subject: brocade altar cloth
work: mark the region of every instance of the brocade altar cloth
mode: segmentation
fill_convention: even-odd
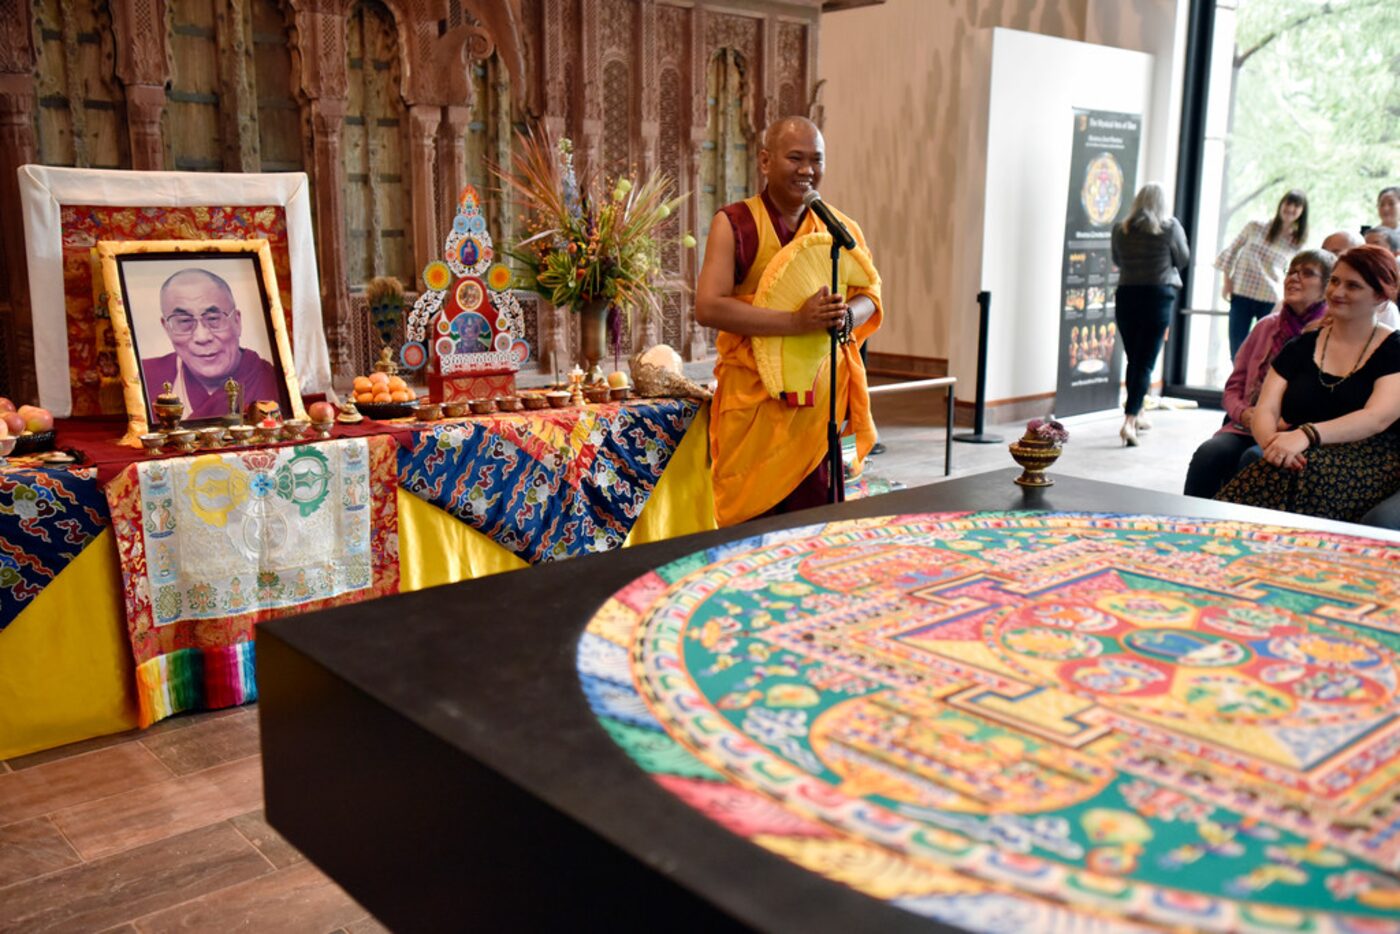
[[[498,416],[435,426],[419,435],[412,451],[399,452],[399,480],[404,489],[453,515],[528,562],[535,563],[620,547],[700,407],[691,400],[645,400],[636,402],[548,410]]]

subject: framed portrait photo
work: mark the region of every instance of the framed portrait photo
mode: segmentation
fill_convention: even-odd
[[[154,403],[167,387],[184,404],[184,423],[214,422],[229,414],[234,403],[241,412],[250,402],[276,401],[284,417],[305,417],[268,244],[263,240],[196,240],[192,241],[100,241],[96,247],[111,316],[129,428],[123,443],[132,444],[155,423]],[[236,385],[236,399],[230,402],[231,383]]]

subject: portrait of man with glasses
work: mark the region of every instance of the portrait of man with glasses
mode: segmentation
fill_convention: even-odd
[[[174,352],[152,357],[143,357],[141,362],[147,394],[153,399],[168,382],[184,403],[186,419],[215,418],[227,413],[229,404],[225,386],[230,378],[240,383],[243,405],[256,401],[281,399],[277,369],[257,349],[242,345],[244,319],[229,283],[221,276],[203,267],[188,267],[170,274],[159,288],[160,325]],[[258,343],[268,348],[265,327]],[[249,319],[263,325],[261,314]]]

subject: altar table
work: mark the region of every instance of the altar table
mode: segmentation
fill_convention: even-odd
[[[1026,491],[1013,485],[1013,468],[653,544],[614,555],[535,567],[497,582],[478,581],[265,624],[257,635],[266,811],[270,823],[388,926],[403,932],[441,930],[469,917],[478,927],[543,930],[575,927],[579,918],[603,918],[620,929],[848,931],[956,930],[828,879],[863,873],[877,856],[833,848],[821,872],[807,871],[720,824],[773,827],[769,833],[830,838],[831,830],[744,802],[708,818],[636,765],[635,755],[675,768],[702,769],[659,742],[640,741],[630,757],[601,725],[579,680],[580,637],[596,610],[625,584],[689,554],[723,555],[738,540],[817,523],[911,513],[1015,510],[1138,513],[1248,521],[1400,541],[1394,533],[1062,476],[1050,489]],[[609,698],[629,721],[647,717],[655,699]],[[1098,826],[1108,844],[1130,851],[1135,825]],[[1016,871],[1032,872],[1009,852],[1003,861],[1002,892],[1017,891]],[[1069,929],[1023,922],[1009,912],[994,929],[1014,931]],[[1122,888],[1110,874],[1093,877],[1106,906]],[[1352,886],[1385,885],[1380,875],[1361,872],[1341,880]],[[1138,929],[1109,914],[1095,930]],[[1184,897],[1172,907],[1189,913],[1202,905]],[[1164,814],[1189,802],[1163,795]],[[1299,858],[1334,859],[1327,846]],[[686,690],[687,675],[671,671],[677,690]],[[386,611],[400,622],[391,630],[378,619]],[[1272,920],[1286,926],[1289,912],[1276,912]],[[861,565],[845,570],[857,586]]]
[[[0,620],[0,759],[133,728],[139,724],[134,669],[123,598],[123,575],[114,533],[104,518],[92,525],[81,549],[23,608],[6,627]],[[528,561],[473,528],[460,518],[400,487],[395,496],[398,523],[399,591],[408,592],[526,567]],[[714,527],[712,494],[709,487],[707,407],[702,407],[671,453],[668,464],[622,542],[623,547]],[[426,437],[422,427],[393,424],[381,427],[399,434],[405,461],[416,443]],[[92,500],[98,481],[87,468],[85,495]],[[101,456],[98,469],[108,477],[118,472]],[[476,421],[456,423],[458,431],[471,431]],[[559,460],[559,470],[576,461]]]

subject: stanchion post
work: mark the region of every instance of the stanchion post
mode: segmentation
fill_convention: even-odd
[[[979,327],[976,390],[974,405],[974,430],[970,433],[964,433],[953,436],[954,441],[983,444],[999,443],[1004,440],[1002,436],[985,433],[985,402],[988,341],[991,295],[989,291],[980,291],[977,296],[979,308]]]

